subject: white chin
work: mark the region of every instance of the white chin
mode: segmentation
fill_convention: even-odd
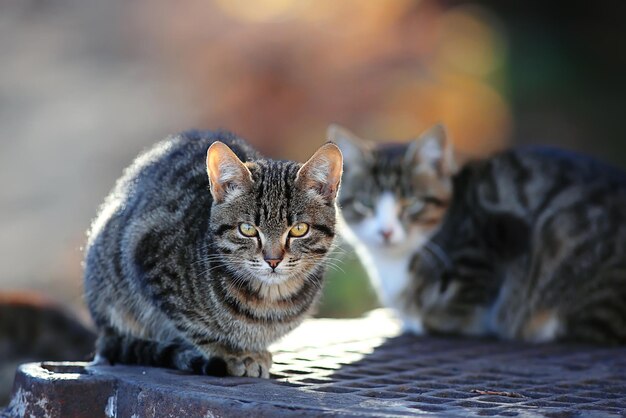
[[[263,283],[273,285],[279,284],[284,282],[288,279],[288,275],[283,273],[277,272],[272,272],[268,273],[262,273],[257,276],[259,280]]]

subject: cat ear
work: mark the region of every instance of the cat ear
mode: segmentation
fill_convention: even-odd
[[[217,203],[221,203],[228,197],[234,197],[244,191],[251,186],[253,181],[250,171],[228,146],[221,142],[215,141],[208,149],[206,162],[210,185],[211,194]]]
[[[437,124],[425,132],[417,139],[410,144],[406,155],[406,161],[410,164],[416,164],[419,169],[433,169],[445,175],[451,175],[455,173],[457,169],[454,158],[452,141],[448,137],[443,125]]]
[[[296,184],[305,189],[311,190],[320,195],[329,203],[335,199],[341,179],[343,166],[343,157],[339,148],[334,143],[327,143],[319,148],[315,153],[299,170],[296,177]]]
[[[353,167],[357,167],[371,160],[371,143],[361,139],[345,128],[337,124],[331,124],[327,130],[327,136],[328,140],[337,144],[343,155],[345,163],[345,170],[349,170]]]

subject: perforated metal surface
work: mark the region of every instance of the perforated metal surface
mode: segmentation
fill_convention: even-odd
[[[626,348],[613,348],[555,345],[525,345],[514,343],[454,338],[398,336],[398,324],[381,311],[368,318],[360,320],[313,320],[305,324],[274,349],[273,379],[269,381],[246,378],[218,378],[184,375],[177,371],[132,367],[90,367],[78,374],[75,366],[67,369],[65,380],[58,380],[64,366],[49,366],[44,371],[36,364],[23,368],[15,389],[24,411],[37,411],[34,405],[46,394],[46,405],[52,408],[64,396],[63,385],[100,385],[107,396],[94,398],[92,411],[102,411],[114,404],[117,416],[250,416],[275,416],[279,415],[316,416],[327,413],[344,416],[397,416],[420,415],[461,416],[535,416],[558,417],[581,416],[626,416]],[[46,379],[56,382],[56,387],[46,386]],[[102,399],[107,399],[107,405],[102,405]]]
[[[626,416],[626,349],[555,345],[524,345],[517,343],[451,338],[397,336],[380,343],[378,339],[362,340],[357,344],[347,343],[323,347],[303,347],[297,352],[284,351],[277,353],[274,374],[279,380],[313,391],[341,393],[359,397],[389,400],[381,410],[387,413],[406,413],[408,409],[431,412],[458,412],[466,415],[489,416],[495,415],[512,416],[524,415],[528,412],[550,416],[568,416],[587,411]]]

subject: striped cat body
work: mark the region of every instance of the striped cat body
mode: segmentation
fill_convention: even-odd
[[[325,256],[334,241],[336,215],[335,198],[341,175],[341,154],[334,144],[326,144],[305,164],[265,159],[243,141],[228,133],[188,132],[166,140],[138,158],[127,170],[105,202],[89,233],[85,263],[85,288],[87,303],[100,333],[97,349],[100,356],[112,362],[135,363],[170,367],[202,373],[268,377],[271,360],[267,347],[299,324],[313,308],[321,293]]]
[[[415,278],[404,302],[419,306],[426,328],[442,332],[489,335],[536,342],[559,340],[576,340],[606,343],[626,343],[626,174],[587,157],[559,150],[540,148],[507,151],[486,160],[468,164],[454,179],[452,203],[439,230],[412,261],[411,271]],[[436,253],[428,248],[440,249]]]
[[[540,342],[558,340],[576,340],[607,343],[626,343],[626,174],[584,156],[553,149],[524,149],[507,151],[481,161],[468,163],[461,171],[446,170],[446,143],[445,138],[432,143],[442,145],[431,149],[434,160],[412,158],[413,170],[403,169],[404,175],[414,183],[410,193],[417,196],[428,194],[423,188],[449,183],[449,195],[441,200],[437,219],[423,241],[412,247],[398,247],[406,252],[396,259],[389,258],[385,250],[375,247],[359,230],[365,219],[377,220],[379,209],[358,217],[359,205],[355,201],[372,197],[359,197],[361,192],[372,190],[382,172],[374,167],[387,157],[380,155],[384,147],[367,145],[369,155],[362,152],[353,159],[355,149],[362,150],[364,146],[343,129],[331,128],[331,138],[339,143],[346,158],[345,176],[340,201],[348,228],[372,279],[393,284],[378,286],[383,304],[396,310],[404,320],[406,329],[418,333],[428,332],[470,335],[493,335],[501,338]],[[438,167],[439,178],[432,177],[430,182],[416,183],[415,176],[423,164]],[[386,191],[400,201],[407,195],[388,187]],[[390,299],[384,296],[385,287],[394,287],[397,297]],[[427,214],[426,207],[413,221],[418,224]],[[428,134],[415,143],[424,145]],[[410,155],[411,145],[405,147],[405,155]],[[352,176],[361,169],[357,183]],[[392,213],[401,214],[401,208],[396,207]]]

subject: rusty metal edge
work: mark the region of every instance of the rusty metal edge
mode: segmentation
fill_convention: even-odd
[[[247,417],[251,416],[263,418],[286,416],[311,417],[330,416],[339,417],[380,416],[380,410],[375,416],[362,410],[351,411],[341,408],[340,402],[334,407],[314,407],[302,405],[289,405],[288,400],[284,402],[261,402],[254,400],[235,399],[231,397],[218,397],[205,393],[200,396],[198,394],[172,391],[172,387],[140,384],[127,378],[120,378],[95,372],[94,368],[84,368],[84,373],[67,373],[59,374],[47,369],[46,365],[73,367],[73,363],[31,363],[20,366],[17,370],[10,403],[6,410],[0,412],[1,417],[47,417],[79,418],[148,417]],[[418,414],[413,415],[437,416],[437,414]],[[386,415],[382,416],[399,416],[395,414]]]

